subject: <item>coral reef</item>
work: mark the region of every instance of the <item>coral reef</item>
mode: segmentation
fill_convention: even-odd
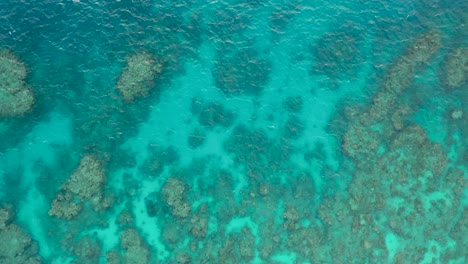
[[[26,85],[25,80],[27,73],[25,64],[19,60],[15,54],[7,50],[0,50],[0,117],[8,117],[21,115],[31,110],[35,100],[31,89]]]
[[[239,242],[239,246],[240,256],[246,261],[252,261],[255,256],[255,238],[252,233],[252,230],[249,228],[243,228],[241,232],[241,238]]]
[[[286,230],[295,230],[297,227],[298,222],[299,218],[299,214],[296,209],[292,207],[287,207],[282,215],[282,217],[284,221],[283,225]]]
[[[135,229],[127,229],[120,235],[121,247],[125,250],[124,257],[125,263],[132,264],[140,264],[149,263],[149,259],[150,255],[149,250],[146,244],[142,239],[139,234]]]
[[[455,49],[447,55],[444,61],[441,66],[441,70],[440,77],[443,81],[443,83],[448,90],[453,90],[461,87],[467,82],[468,78],[468,48],[463,47]]]
[[[9,222],[13,216],[13,212],[12,212],[11,208],[0,208],[0,230],[4,229],[9,223]]]
[[[256,0],[213,3],[206,5],[184,0],[176,3],[166,1],[130,6],[134,1],[106,1],[103,5],[104,24],[112,26],[107,19],[123,12],[127,15],[121,22],[136,34],[126,34],[125,45],[149,49],[129,56],[115,87],[110,83],[114,76],[103,74],[117,70],[117,65],[106,66],[120,54],[114,46],[99,43],[93,53],[109,47],[111,55],[96,64],[87,57],[71,69],[83,70],[84,75],[72,92],[67,89],[60,96],[77,97],[73,100],[63,99],[53,114],[71,113],[56,131],[66,133],[74,126],[73,138],[47,142],[48,127],[41,128],[42,120],[30,123],[45,131],[35,131],[16,148],[1,155],[0,165],[8,165],[14,158],[21,158],[12,168],[0,169],[0,185],[20,187],[1,195],[20,205],[20,218],[15,222],[12,207],[0,208],[0,263],[13,264],[66,263],[75,264],[229,263],[465,263],[468,231],[466,148],[467,109],[462,92],[466,85],[466,48],[458,48],[449,53],[438,69],[431,64],[434,57],[438,59],[442,36],[434,29],[408,40],[408,46],[393,60],[394,49],[376,54],[366,65],[363,47],[374,46],[374,52],[382,47],[381,39],[366,41],[390,28],[393,21],[376,31],[385,22],[374,20],[375,12],[354,12],[355,3],[340,5],[341,11],[360,17],[356,24],[338,15],[331,24],[321,16],[337,10],[333,7],[317,8],[302,0],[292,4],[269,3],[264,11],[263,1]],[[11,53],[0,51],[0,117],[20,115],[30,110],[35,99],[25,82],[27,68]],[[43,97],[54,96],[44,92],[50,86],[35,85],[40,112]],[[341,91],[322,90],[322,79],[345,86]],[[153,98],[151,88],[168,84],[172,88],[158,98]],[[332,120],[326,120],[339,97],[347,99]],[[426,91],[435,91],[443,100],[424,101]],[[178,104],[192,98],[191,113],[170,116],[177,111],[187,111],[188,106]],[[314,27],[312,31],[290,32],[288,24],[292,26]],[[38,70],[31,78],[31,84],[44,76],[51,77]],[[308,52],[306,48],[317,32],[322,34]],[[42,261],[34,238],[44,244]],[[321,33],[335,23],[344,24],[328,33]],[[431,125],[446,122],[439,131],[431,131]],[[322,130],[321,124],[332,123],[334,131]],[[439,70],[439,83],[432,78],[433,69]],[[26,204],[37,197],[37,189],[42,197],[36,204]],[[97,65],[106,69],[95,71],[83,68]],[[403,18],[413,23],[418,18],[404,14]],[[45,205],[50,217],[44,217],[43,200],[51,203]],[[308,70],[310,53],[314,56],[312,70]],[[164,58],[164,74],[157,58]],[[317,116],[304,110],[324,111]],[[276,74],[265,91],[273,69]],[[7,122],[0,132],[13,128]],[[117,197],[113,207],[110,191]],[[74,8],[89,7],[75,2]],[[436,90],[442,85],[449,93]],[[182,59],[190,53],[191,62]],[[318,101],[315,107],[304,104]],[[390,20],[402,14],[392,13]],[[201,11],[207,6],[209,16]],[[103,38],[117,36],[103,33]],[[141,111],[149,106],[155,111]],[[8,121],[27,118],[4,118]],[[1,103],[13,99],[18,103]],[[358,77],[359,81],[344,83]]]
[[[82,237],[76,246],[73,251],[74,254],[77,258],[70,264],[90,264],[99,263],[99,261],[101,254],[102,245],[100,244],[99,240],[90,236]]]
[[[142,264],[155,263],[150,261],[151,257],[150,249],[147,243],[135,227],[134,219],[132,215],[127,209],[121,212],[118,218],[117,224],[119,225],[120,230],[124,230],[120,234],[119,239],[120,243],[120,247],[114,248],[107,252],[106,257],[107,264],[108,263],[116,264],[121,263]]]
[[[401,253],[413,251],[414,254],[396,256],[404,263],[416,261],[415,257],[422,257],[429,248],[418,252],[414,251],[416,247],[426,247],[428,237],[439,237],[444,235],[443,227],[434,229],[427,225],[417,225],[430,218],[433,224],[441,224],[449,222],[455,216],[458,206],[456,201],[449,207],[443,208],[443,217],[434,210],[435,202],[446,203],[440,199],[433,200],[432,205],[423,206],[420,201],[428,198],[436,192],[448,193],[452,191],[444,186],[440,186],[438,178],[442,177],[447,163],[446,154],[439,145],[429,141],[425,132],[419,125],[409,125],[400,130],[388,145],[387,151],[380,155],[376,153],[367,155],[367,159],[355,159],[358,168],[349,187],[351,198],[348,202],[336,200],[330,201],[332,205],[328,208],[324,207],[327,203],[322,204],[321,218],[335,230],[339,230],[345,221],[354,221],[353,228],[356,238],[349,237],[346,246],[364,249],[362,253],[372,249],[374,253],[378,252],[377,248],[385,252],[384,238],[386,233],[373,231],[376,226],[386,226],[385,231],[404,237],[406,241],[412,241],[410,245],[402,241]],[[331,208],[344,208],[340,215],[351,215],[354,220],[339,219],[335,221],[334,216],[325,216]],[[366,134],[356,134],[357,138],[366,138]],[[387,138],[376,138],[380,143]],[[394,203],[400,199],[401,203]]]
[[[68,180],[62,187],[63,190],[68,191],[84,200],[97,199],[95,198],[101,199],[101,195],[102,187],[105,182],[105,174],[104,170],[103,163],[97,156],[91,155],[86,155],[81,159],[78,167],[71,176]]]
[[[252,261],[255,256],[255,238],[252,233],[250,228],[243,228],[240,234],[231,234],[225,239],[223,244],[221,248],[219,248],[218,253],[219,257],[218,258],[227,263],[240,263]]]
[[[207,204],[203,204],[199,210],[196,213],[190,220],[190,224],[191,226],[190,231],[193,236],[197,238],[202,238],[206,237],[208,230],[208,206]]]
[[[389,233],[398,240],[399,246],[392,260],[396,263],[418,263],[434,250],[427,241],[437,241],[438,246],[446,247],[451,239],[448,235],[451,226],[447,224],[458,218],[458,211],[461,204],[460,193],[452,188],[455,183],[466,187],[464,176],[448,176],[447,171],[448,163],[446,150],[440,145],[431,141],[424,129],[409,118],[415,110],[397,100],[405,89],[409,88],[418,69],[429,62],[441,45],[437,32],[431,31],[422,35],[408,47],[404,55],[389,69],[382,87],[373,98],[371,107],[367,109],[353,109],[349,115],[347,130],[342,135],[342,146],[344,153],[354,161],[356,168],[348,188],[349,198],[344,195],[326,198],[320,206],[319,215],[328,230],[334,230],[326,244],[322,244],[316,249],[332,257],[334,263],[346,262],[345,256],[351,256],[358,262],[382,263],[391,258],[385,242]],[[321,257],[316,254],[314,259],[320,263]],[[457,241],[456,249],[463,246]],[[345,252],[351,247],[354,252]],[[431,218],[430,225],[426,220]]]
[[[410,107],[405,105],[404,105],[400,107],[391,115],[391,121],[394,129],[396,130],[400,130],[404,128],[407,122],[406,118],[412,111]]]
[[[426,32],[420,36],[407,48],[406,52],[401,60],[405,60],[412,61],[412,63],[416,63],[416,66],[421,66],[421,65],[425,66],[434,56],[436,52],[440,49],[441,45],[441,38],[440,33],[437,29],[433,29]]]
[[[81,159],[78,167],[72,174],[65,184],[61,185],[61,191],[54,200],[49,211],[49,215],[65,219],[72,219],[80,213],[84,203],[88,202],[92,205],[94,209],[99,210],[110,207],[112,201],[104,197],[102,188],[105,182],[105,174],[103,162],[95,155],[88,154]]]
[[[38,254],[38,249],[36,244],[26,232],[17,224],[11,223],[13,217],[12,208],[0,208],[0,263],[23,264],[40,264],[41,260]]]
[[[69,220],[74,218],[75,217],[81,212],[82,208],[82,206],[73,201],[72,195],[69,193],[59,193],[53,201],[50,209],[48,213],[50,216],[54,216],[58,218],[63,219]]]
[[[171,213],[175,216],[183,218],[187,217],[191,212],[191,207],[189,203],[185,200],[184,195],[186,190],[184,182],[178,179],[174,178],[169,178],[165,184],[162,189],[162,194],[167,204],[171,209]]]
[[[120,92],[123,98],[127,102],[132,102],[136,97],[143,96],[147,96],[155,84],[155,80],[162,70],[162,64],[151,54],[147,52],[140,52],[130,56],[126,60],[127,63],[117,83],[116,87]]]
[[[382,84],[382,88],[373,98],[372,104],[368,112],[363,114],[362,120],[364,124],[370,124],[380,121],[388,115],[388,110],[392,108],[395,101],[401,93],[407,89],[413,81],[416,72],[423,66],[429,63],[440,47],[441,43],[440,37],[438,31],[428,31],[417,38],[406,50],[403,56],[394,62],[388,71]]]

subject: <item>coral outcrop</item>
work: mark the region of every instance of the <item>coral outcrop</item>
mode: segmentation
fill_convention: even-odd
[[[171,209],[171,213],[175,216],[183,218],[187,217],[191,212],[191,208],[190,204],[186,201],[184,196],[186,189],[184,182],[178,179],[174,178],[169,178],[165,185],[163,186],[162,193],[167,204]]]
[[[443,81],[443,85],[449,90],[453,90],[459,88],[467,82],[468,78],[468,48],[459,48],[454,50],[446,56],[444,63],[441,66],[441,78]]]
[[[84,203],[88,202],[92,205],[94,209],[98,210],[110,206],[104,198],[102,189],[105,182],[105,177],[104,164],[97,156],[89,154],[84,156],[80,161],[79,167],[75,170],[66,183],[61,186],[61,192],[56,196],[49,211],[49,215],[64,219],[71,219],[80,213]]]
[[[127,63],[119,79],[116,87],[120,92],[123,98],[127,102],[132,102],[136,97],[143,96],[147,96],[154,85],[157,77],[162,72],[162,64],[151,54],[147,52],[142,52],[129,56],[126,60]]]
[[[149,250],[146,244],[142,238],[141,238],[139,233],[134,229],[127,229],[121,234],[120,238],[122,249],[123,247],[125,251],[124,255],[125,263],[134,264],[149,263],[149,259],[150,255]]]
[[[5,117],[18,116],[30,111],[34,103],[34,96],[31,90],[26,84],[25,80],[27,73],[25,64],[19,60],[18,56],[7,50],[0,50],[0,117]]]
[[[41,260],[38,255],[36,243],[31,238],[19,225],[12,223],[13,214],[11,208],[0,208],[0,263],[17,264],[40,264]]]

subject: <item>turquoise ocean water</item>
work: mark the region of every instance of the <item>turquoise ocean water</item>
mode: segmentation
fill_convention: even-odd
[[[0,9],[0,263],[79,263],[396,263],[467,263],[468,233],[467,150],[468,134],[468,4],[462,0],[375,1],[371,0],[248,1],[60,0],[1,0]]]

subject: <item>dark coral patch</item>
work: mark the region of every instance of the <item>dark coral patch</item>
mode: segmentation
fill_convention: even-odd
[[[239,49],[233,52],[222,49],[218,50],[217,58],[215,62],[212,74],[214,78],[216,87],[220,89],[225,94],[229,96],[247,95],[251,95],[255,96],[260,94],[268,79],[271,69],[271,63],[259,56],[258,52],[251,48],[246,48],[244,49]]]
[[[283,103],[283,108],[287,111],[292,113],[296,113],[301,111],[303,107],[303,101],[301,96],[290,96],[285,99]]]
[[[201,129],[197,128],[192,131],[192,133],[188,136],[187,140],[188,144],[191,148],[195,149],[201,146],[205,142],[206,136],[205,132]]]

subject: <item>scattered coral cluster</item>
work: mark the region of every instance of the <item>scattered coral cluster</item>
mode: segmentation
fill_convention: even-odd
[[[157,216],[157,220],[162,229],[162,236],[164,243],[172,253],[168,263],[209,263],[213,262],[234,263],[247,263],[254,260],[274,263],[275,256],[287,252],[296,252],[298,260],[309,260],[312,252],[322,238],[322,233],[313,212],[318,197],[311,176],[306,173],[298,175],[291,175],[287,179],[288,183],[281,183],[279,174],[253,176],[247,179],[249,188],[241,192],[240,197],[236,197],[234,176],[215,168],[216,161],[204,160],[208,165],[204,168],[198,169],[195,173],[206,173],[207,179],[201,178],[197,180],[198,188],[186,182],[192,182],[188,176],[195,172],[189,166],[183,174],[178,173],[184,177],[184,182],[176,178],[169,178],[162,189],[162,201],[166,203],[170,210],[165,211],[163,206]],[[213,197],[199,204],[193,203],[191,210],[186,209],[185,201],[191,197],[201,196],[206,197]],[[187,213],[182,216],[177,209],[177,205]],[[239,226],[230,224],[240,220]],[[253,161],[250,166],[255,166]],[[246,164],[244,160],[240,164]]]
[[[441,38],[439,31],[429,31],[417,37],[393,63],[382,78],[379,89],[372,97],[369,106],[344,107],[331,123],[341,123],[341,131],[335,131],[340,142],[340,168],[332,168],[328,163],[324,145],[320,142],[305,152],[294,145],[307,128],[302,115],[305,102],[303,95],[290,96],[279,102],[287,116],[278,138],[272,138],[263,127],[249,127],[245,121],[236,120],[236,114],[221,103],[194,99],[190,109],[196,123],[186,142],[193,150],[202,146],[209,132],[225,131],[226,140],[221,143],[220,151],[224,151],[230,172],[221,167],[220,157],[215,155],[193,159],[190,164],[181,165],[179,154],[174,146],[149,145],[146,159],[141,163],[129,158],[126,165],[118,164],[115,170],[125,170],[115,182],[114,191],[119,196],[115,202],[106,193],[108,161],[95,154],[86,154],[54,197],[48,214],[55,225],[47,230],[49,236],[67,234],[55,245],[71,256],[68,261],[73,264],[117,263],[141,264],[150,263],[410,263],[464,263],[466,256],[467,211],[463,204],[466,193],[466,169],[455,161],[464,159],[450,157],[450,150],[430,139],[426,130],[413,119],[418,106],[410,104],[401,98],[415,87],[416,75],[427,67],[440,50]],[[248,48],[228,49],[234,47],[224,43],[218,49],[212,75],[215,85],[227,99],[236,96],[260,96],[270,75],[271,65],[258,51]],[[345,26],[338,31],[324,34],[312,49],[315,56],[314,73],[325,74],[333,81],[356,74],[362,62],[360,51],[362,35]],[[24,65],[11,53],[1,51],[0,56],[0,116],[22,115],[32,107],[34,98],[24,82],[26,71]],[[149,94],[162,70],[160,62],[148,51],[130,55],[116,86],[126,103]],[[0,208],[0,263],[40,264],[37,245],[19,225],[12,223],[12,208]],[[467,84],[466,48],[457,48],[447,55],[440,68],[440,80],[448,90],[459,90]],[[229,42],[228,32],[232,31],[241,36],[250,20],[248,13],[237,14],[237,7],[217,12],[224,24],[216,20],[208,27],[220,42]],[[287,26],[282,23],[296,17],[298,7],[292,5],[283,10],[275,10],[270,22],[279,33]],[[462,110],[451,111],[447,121],[461,126],[466,118]],[[142,223],[158,226],[152,235],[138,225]],[[93,121],[82,129],[82,133],[92,133],[97,123]],[[96,138],[111,137],[104,130],[95,130]],[[116,241],[104,241],[110,229]],[[120,115],[105,120],[122,121]],[[113,110],[109,106],[101,114],[106,115]],[[113,163],[118,163],[128,157],[123,155]],[[153,242],[148,237],[161,239]]]
[[[297,173],[297,168],[288,160],[297,151],[286,141],[271,139],[261,130],[253,130],[243,125],[237,125],[223,147],[244,170],[248,187],[237,196],[232,174],[213,169],[209,164],[198,170],[189,169],[183,178],[169,178],[160,192],[168,210],[161,209],[155,215],[163,228],[162,236],[172,253],[171,263],[211,262],[240,263],[259,261],[272,263],[292,253],[297,263],[349,263],[350,258],[355,263],[419,263],[428,259],[445,263],[462,261],[464,241],[460,232],[466,232],[466,217],[460,210],[466,185],[465,171],[457,165],[449,163],[447,150],[441,145],[430,140],[425,130],[411,119],[414,109],[401,100],[402,94],[413,86],[414,76],[430,62],[439,48],[439,34],[432,31],[420,36],[407,49],[402,57],[395,62],[383,79],[381,89],[374,95],[371,105],[366,108],[344,108],[344,114],[338,122],[345,122],[345,128],[340,137],[342,141],[342,151],[352,160],[354,169],[347,167],[338,172],[326,167],[322,153],[311,154],[307,161],[318,163],[323,168],[314,173],[329,181],[339,173],[353,173],[345,192],[328,193],[322,188],[318,190],[312,176],[305,172]],[[283,103],[291,114],[301,111],[301,99],[290,98]],[[187,204],[187,197],[214,197],[198,206]],[[193,180],[193,175],[205,173],[213,180]],[[245,221],[237,229],[229,226],[235,219]],[[154,201],[150,210],[156,212]],[[174,217],[162,216],[164,212]],[[432,225],[426,224],[430,218]]]
[[[126,60],[127,63],[117,83],[116,87],[120,92],[124,100],[131,103],[136,97],[143,96],[147,96],[155,84],[156,79],[162,70],[162,64],[151,54],[147,52],[142,52],[129,56]]]
[[[120,215],[118,221],[119,227],[124,230],[121,232],[119,237],[120,243],[119,247],[107,252],[106,257],[107,263],[112,264],[126,263],[133,264],[146,263],[150,263],[151,256],[151,252],[149,247],[138,231],[134,228],[134,219],[132,215],[127,211],[123,211]]]
[[[27,72],[25,64],[19,60],[18,56],[7,50],[0,50],[0,117],[8,117],[21,115],[31,110],[35,100],[32,92],[25,82]]]
[[[55,217],[60,220],[55,230],[50,232],[67,232],[67,236],[59,241],[64,249],[71,254],[70,263],[75,264],[81,263],[88,264],[100,263],[100,259],[105,257],[108,263],[127,263],[132,264],[148,263],[151,257],[150,249],[135,227],[133,215],[127,210],[123,210],[116,221],[119,231],[119,246],[104,252],[102,241],[93,233],[84,235],[80,232],[84,230],[99,227],[106,227],[109,223],[109,219],[115,219],[108,214],[111,208],[115,209],[112,197],[104,195],[104,189],[106,181],[106,174],[104,161],[95,154],[86,154],[80,161],[79,165],[74,171],[66,182],[61,186],[60,191],[52,203],[49,215]]]

